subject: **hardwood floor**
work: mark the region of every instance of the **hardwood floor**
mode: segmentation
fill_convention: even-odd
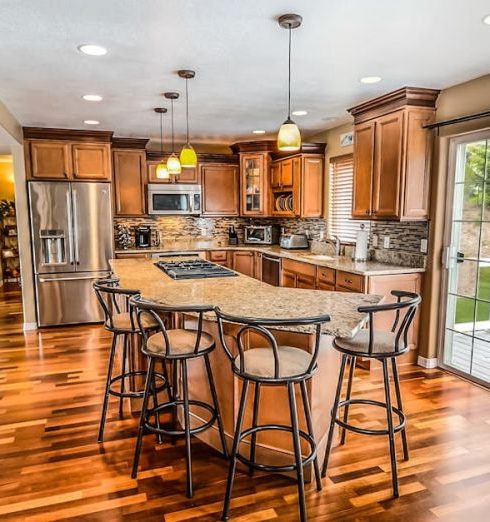
[[[96,439],[110,337],[99,325],[45,330],[23,334],[19,292],[0,290],[0,519],[36,521],[61,520],[135,520],[175,522],[191,520],[197,522],[218,520],[224,493],[227,470],[226,462],[200,442],[193,441],[195,496],[191,501],[185,497],[185,468],[183,443],[157,445],[152,435],[145,438],[138,481],[129,478],[137,420],[128,413],[124,419],[118,419],[115,401],[111,403],[104,445],[97,444]],[[310,521],[405,520],[423,521],[438,520],[487,520],[490,507],[490,393],[448,373],[411,366],[401,370],[402,390],[407,413],[411,460],[399,463],[401,498],[390,501],[390,470],[387,439],[348,434],[346,447],[334,450],[323,492],[317,493],[309,484],[307,501]],[[285,477],[257,473],[253,478],[241,470],[237,477],[232,506],[232,520],[256,522],[270,520],[297,521],[296,484]],[[382,386],[379,374],[359,373],[355,381],[355,392],[371,398],[381,398]],[[382,414],[363,408],[352,409],[352,419],[377,428],[383,420]]]

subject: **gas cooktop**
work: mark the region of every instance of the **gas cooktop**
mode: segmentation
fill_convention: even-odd
[[[192,260],[174,261],[168,261],[170,262],[161,261],[154,264],[170,277],[177,280],[186,279],[194,279],[218,277],[228,277],[237,276],[237,273],[225,267],[200,259],[190,259]]]

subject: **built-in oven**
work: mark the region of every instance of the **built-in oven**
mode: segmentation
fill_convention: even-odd
[[[201,215],[201,185],[169,184],[148,184],[148,210],[149,214],[166,215]]]
[[[271,285],[276,286],[280,286],[280,259],[281,258],[264,253],[262,255],[262,281]]]
[[[252,225],[244,227],[244,242],[250,244],[273,244],[278,243],[279,235],[279,227],[275,225]]]

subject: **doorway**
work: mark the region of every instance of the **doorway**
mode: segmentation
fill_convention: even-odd
[[[450,153],[448,204],[446,220],[445,243],[446,247],[444,255],[446,300],[443,342],[440,365],[490,387],[490,131],[458,137],[451,142]]]

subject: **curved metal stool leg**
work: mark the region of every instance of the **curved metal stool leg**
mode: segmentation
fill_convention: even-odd
[[[403,409],[401,395],[396,359],[392,357],[392,365],[394,382],[395,386],[395,390],[397,401],[397,406],[400,411],[403,412]],[[402,446],[403,446],[404,460],[407,461],[409,460],[409,453],[407,437],[406,431],[406,427],[401,430]]]
[[[238,450],[242,427],[245,407],[246,403],[250,381],[244,380],[242,389],[239,409],[236,424],[233,444],[229,467],[226,491],[224,503],[221,518],[222,521],[227,521],[229,517],[228,517],[231,498],[237,461],[236,457]]]
[[[152,377],[155,363],[153,358],[148,358],[148,368],[143,399],[138,432],[134,456],[131,476],[133,479],[137,478],[138,467],[142,443],[145,427],[145,422],[147,421],[148,411],[148,403],[152,385]]]
[[[388,367],[387,360],[382,359],[384,388],[386,399],[386,404],[387,420],[389,435],[390,456],[391,462],[392,475],[393,497],[399,498],[396,455],[396,453],[393,424],[393,415],[391,402]]]
[[[327,468],[333,440],[335,424],[337,419],[338,407],[340,399],[347,357],[345,354],[342,354],[341,365],[340,369],[338,382],[333,407],[331,413],[331,418],[327,442],[327,446],[324,460],[322,470],[322,477],[326,477]]]
[[[109,359],[104,397],[101,416],[99,427],[98,442],[103,442],[105,425],[108,405],[109,400],[111,380],[114,363],[117,344],[117,334],[113,334],[111,349]]]
[[[356,357],[351,357],[349,360],[349,369],[348,382],[346,394],[346,401],[350,400],[351,396],[353,379],[356,362]],[[346,437],[346,429],[342,427],[341,432],[340,445],[344,445]],[[344,408],[344,412],[343,419],[344,423],[347,423],[348,419],[349,403]]]
[[[259,407],[260,395],[260,383],[256,382],[254,386],[254,392],[253,413],[252,426],[253,428],[257,427]],[[256,433],[253,433],[251,437],[250,452],[250,459],[253,463],[255,461],[256,447]],[[250,465],[249,474],[251,477],[254,473],[254,468]]]
[[[307,393],[306,382],[301,380],[300,384],[302,397],[305,416],[309,435],[315,440],[314,436],[312,419],[311,418],[311,410]],[[316,487],[317,491],[322,491],[322,485],[320,472],[317,454],[313,462],[315,478],[316,482]],[[316,443],[315,448],[316,450]]]

